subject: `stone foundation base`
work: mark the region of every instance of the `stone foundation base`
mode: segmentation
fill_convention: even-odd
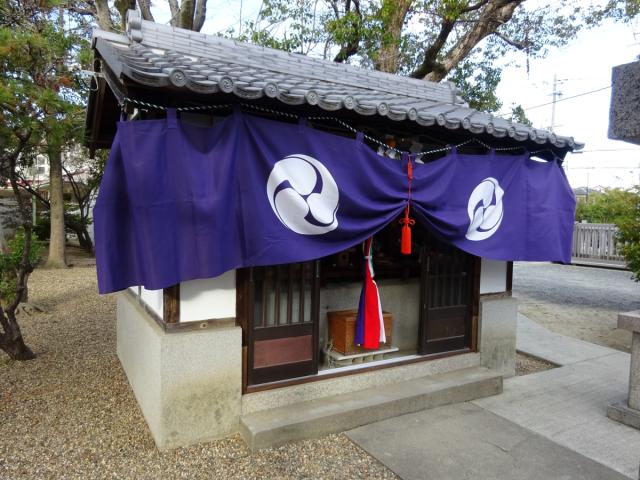
[[[119,294],[117,309],[117,353],[132,389],[158,448],[165,449],[188,445],[227,436],[238,431],[241,402],[242,363],[241,328],[234,326],[212,327],[205,330],[168,332],[163,331],[144,309],[129,294]]]
[[[500,373],[506,378],[515,375],[516,346],[517,310],[517,299],[511,297],[488,296],[480,298],[480,314],[478,340],[481,357],[481,365]]]
[[[629,407],[625,402],[619,402],[608,406],[607,411],[607,415],[610,419],[640,430],[640,411]]]

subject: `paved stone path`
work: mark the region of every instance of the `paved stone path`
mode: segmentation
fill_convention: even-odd
[[[546,438],[471,403],[462,403],[402,416],[358,428],[347,433],[354,442],[385,465],[404,480],[460,480],[464,479],[487,480],[627,480],[627,477],[567,448],[560,446]]]
[[[520,313],[518,316],[516,349],[520,352],[543,359],[560,366],[567,365],[616,353],[616,350],[577,339],[554,333]]]
[[[629,362],[628,354],[553,333],[521,316],[518,326],[518,348],[563,367],[505,380],[503,394],[467,403],[420,412],[361,427],[347,433],[352,440],[404,479],[537,479],[602,479],[639,478],[640,452],[640,431],[619,424],[605,417],[607,404],[626,399]]]

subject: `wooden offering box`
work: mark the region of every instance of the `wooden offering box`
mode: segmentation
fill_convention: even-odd
[[[347,355],[372,351],[354,345],[356,325],[357,310],[343,310],[341,311],[331,311],[327,313],[329,328],[329,336],[331,340],[333,350],[341,353]],[[383,312],[383,318],[385,330],[386,343],[380,343],[380,348],[386,348],[391,345],[392,337],[392,315],[387,312]]]

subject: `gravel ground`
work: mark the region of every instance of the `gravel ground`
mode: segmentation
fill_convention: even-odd
[[[549,362],[521,353],[517,353],[516,360],[515,374],[518,376],[526,375],[540,372],[554,368],[558,367],[557,366]]]
[[[617,313],[640,309],[640,284],[631,280],[631,274],[627,271],[546,263],[514,263],[513,292],[520,299],[519,309],[521,313],[555,332],[605,346],[628,352],[630,351],[631,333],[617,328]]]
[[[257,479],[304,478],[341,479],[352,478],[385,479],[397,478],[392,472],[356,446],[344,435],[331,435],[316,440],[300,442],[251,454],[238,436],[227,439],[161,453],[156,449],[115,354],[115,297],[98,296],[94,268],[91,259],[75,258],[71,260],[75,266],[64,271],[36,270],[30,279],[30,301],[46,310],[31,316],[21,312],[21,323],[26,340],[38,355],[34,361],[13,363],[0,351],[0,480],[24,479],[75,478],[171,479],[176,478]]]

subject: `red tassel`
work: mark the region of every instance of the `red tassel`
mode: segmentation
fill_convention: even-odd
[[[411,255],[412,251],[411,246],[411,230],[409,226],[405,224],[402,228],[401,243],[401,253],[404,255]]]
[[[401,253],[404,255],[412,255],[412,247],[411,230],[410,226],[415,224],[415,220],[409,218],[409,205],[405,209],[405,213],[404,217],[399,221],[403,225],[401,235]]]

